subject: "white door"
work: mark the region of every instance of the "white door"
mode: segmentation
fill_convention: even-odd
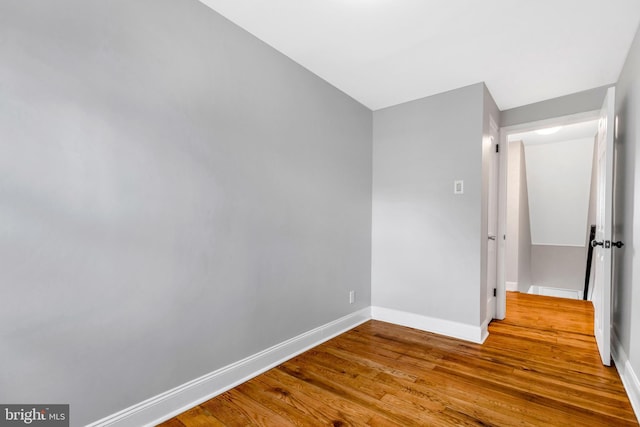
[[[594,328],[595,336],[603,364],[608,366],[611,364],[610,345],[612,277],[612,260],[613,202],[614,150],[615,96],[615,90],[612,86],[608,91],[601,112],[597,141],[597,195],[596,236],[594,242],[595,276],[592,300],[594,307]]]
[[[493,290],[497,288],[497,263],[498,207],[498,193],[499,189],[498,185],[499,169],[500,164],[499,160],[498,145],[498,131],[497,126],[491,119],[491,145],[490,143],[491,156],[489,162],[488,204],[488,216],[487,257],[487,311],[489,319],[495,318],[496,310],[496,299]]]

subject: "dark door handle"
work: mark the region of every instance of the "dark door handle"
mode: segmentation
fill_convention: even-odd
[[[594,249],[597,246],[603,246],[604,242],[603,241],[599,241],[593,240],[591,241],[591,245]]]
[[[615,246],[617,248],[622,248],[624,245],[625,244],[621,241],[617,241],[619,242],[612,242],[612,246]]]

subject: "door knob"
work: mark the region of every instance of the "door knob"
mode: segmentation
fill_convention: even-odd
[[[621,248],[625,245],[624,244],[622,241],[618,241],[616,242],[612,242],[612,246],[615,246],[617,248]]]
[[[593,240],[591,241],[591,245],[594,249],[597,246],[603,246],[604,242],[603,241],[599,241]]]
[[[494,235],[490,235],[489,234],[488,239],[494,241],[496,240],[496,236]]]

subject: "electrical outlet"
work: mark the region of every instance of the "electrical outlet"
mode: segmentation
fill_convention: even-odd
[[[355,302],[355,290],[354,292],[353,290],[349,292],[349,302],[350,304],[354,304]]]

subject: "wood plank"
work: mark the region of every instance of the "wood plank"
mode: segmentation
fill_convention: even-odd
[[[177,419],[181,421],[184,420],[186,422],[179,424],[182,426],[187,425],[190,427],[219,427],[225,425],[217,419],[201,406],[198,406],[193,408],[178,416]]]
[[[392,425],[469,426],[536,426],[597,425],[639,426],[616,370],[601,364],[593,333],[593,306],[588,302],[508,292],[507,297],[507,315],[505,320],[490,324],[490,337],[481,345],[382,322],[370,321],[310,350],[251,380],[162,424],[167,427],[198,427],[206,425],[260,425],[264,426],[353,425],[388,426]]]
[[[292,397],[290,393],[283,389],[279,384],[271,386],[258,378],[249,381],[237,387],[237,391],[246,395],[254,400],[261,405],[286,419],[293,424],[299,426],[312,425],[322,419],[327,424],[330,420],[316,412],[301,410],[306,405],[296,404],[296,400]]]
[[[178,418],[173,418],[171,419],[166,421],[160,424],[160,426],[165,427],[185,427],[185,425],[181,422],[180,422]],[[199,424],[194,423],[198,421],[196,421],[191,425],[195,427]],[[183,415],[185,414],[180,414]]]
[[[275,368],[262,375],[280,382],[290,393],[294,394],[302,400],[317,413],[333,420],[332,425],[351,425],[366,424],[375,414],[374,412],[337,394],[329,392],[322,387],[289,375],[280,369]]]

